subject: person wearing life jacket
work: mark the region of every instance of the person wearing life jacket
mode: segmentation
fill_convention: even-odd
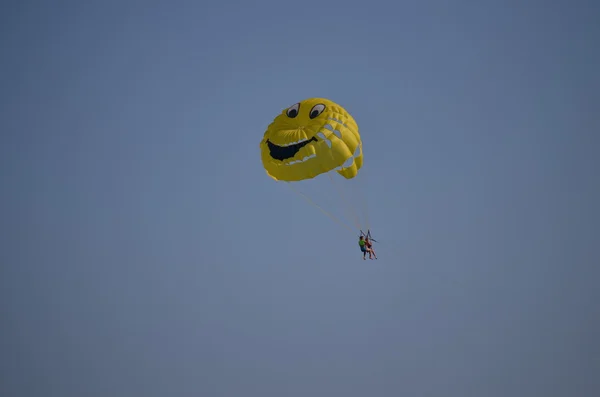
[[[359,242],[358,242],[360,249],[363,254],[363,260],[366,260],[366,254],[369,253],[369,258],[372,259],[372,249],[367,246],[367,240],[361,235],[359,238]]]

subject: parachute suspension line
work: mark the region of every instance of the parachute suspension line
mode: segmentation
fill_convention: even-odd
[[[306,195],[303,193],[294,188],[290,182],[286,182],[287,185],[296,193],[300,195],[305,198],[308,202],[320,210],[326,215],[332,219],[335,222],[349,230],[350,232],[355,233],[355,231],[349,226],[325,210]]]
[[[339,194],[341,199],[349,210],[349,212],[352,216],[354,219],[354,223],[357,229],[361,230],[360,221],[360,216],[357,215],[357,212],[351,204],[351,203],[344,198],[344,195],[342,191],[336,183],[335,182],[330,172],[328,176],[331,182],[335,187]]]
[[[370,228],[369,216],[369,209],[365,191],[367,188],[363,189],[362,187],[368,184],[368,179],[365,175],[365,171],[363,168],[361,173],[354,178],[359,182],[354,186],[354,194],[360,197],[359,202],[357,206],[361,207],[361,215],[364,219],[365,225],[367,230],[371,229]]]
[[[369,213],[368,205],[366,197],[366,195],[362,194],[359,193],[362,202],[363,208],[363,212],[365,219],[366,226],[367,230],[370,230],[370,226],[368,213]]]
[[[367,230],[370,230],[369,213],[369,209],[365,191],[366,190],[361,187],[366,184],[364,179],[368,179],[364,175],[364,170],[362,174],[357,176],[360,182],[357,186],[355,190],[355,194],[360,197],[359,199],[360,203],[358,205],[362,204],[362,208],[361,208]]]

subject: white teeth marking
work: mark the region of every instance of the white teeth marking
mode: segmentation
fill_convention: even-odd
[[[300,140],[293,142],[288,143],[283,145],[278,145],[284,147],[285,147],[300,143],[307,141],[309,139],[300,139]]]
[[[304,162],[305,161],[309,159],[317,157],[316,156],[316,154],[312,154],[310,155],[305,157],[301,160],[295,160],[284,164],[287,165],[291,165]]]
[[[300,160],[295,160],[284,164],[286,165],[292,165],[304,162],[312,158],[316,158],[316,154],[312,154],[307,156]],[[335,130],[331,124],[325,124],[324,128],[332,132],[337,137],[340,139],[342,138],[340,130]],[[327,139],[327,138],[323,132],[320,132],[315,135],[327,144],[328,147],[331,148],[332,144],[331,140]],[[304,142],[309,139],[300,139],[300,140],[293,142],[288,143],[284,145],[279,146],[285,147]],[[334,118],[329,118],[329,119],[337,122],[346,127],[341,121]],[[353,160],[352,158],[349,160]]]

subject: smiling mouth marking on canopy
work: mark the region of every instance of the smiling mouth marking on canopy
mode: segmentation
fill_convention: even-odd
[[[285,146],[279,146],[272,143],[268,140],[266,142],[269,148],[271,157],[274,159],[282,161],[288,159],[293,158],[297,154],[300,149],[308,144],[313,141],[318,142],[316,138],[312,137],[311,139],[305,140],[298,143],[293,144]]]

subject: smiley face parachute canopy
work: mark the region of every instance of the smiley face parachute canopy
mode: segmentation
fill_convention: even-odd
[[[295,104],[284,110],[269,125],[260,143],[262,163],[267,174],[275,180],[291,182],[314,178],[320,175],[334,170],[347,179],[355,178],[363,164],[362,144],[358,127],[353,117],[341,106],[327,99],[321,98],[310,98]]]
[[[313,179],[320,179],[321,174],[327,174],[333,185],[335,177],[342,176],[342,181],[351,182],[355,180],[363,166],[363,154],[362,141],[356,121],[343,107],[330,100],[322,98],[309,98],[282,110],[269,125],[260,143],[261,158],[266,174],[277,181],[289,182],[289,186],[328,216],[352,231],[368,230],[368,215],[364,224],[358,220],[361,216],[353,214],[355,228],[351,228],[313,201],[305,194],[296,191],[292,185],[298,184],[302,186]],[[346,205],[349,198],[341,197]],[[366,200],[362,200],[367,213]],[[344,195],[338,190],[340,197]],[[339,205],[333,205],[335,210]]]

